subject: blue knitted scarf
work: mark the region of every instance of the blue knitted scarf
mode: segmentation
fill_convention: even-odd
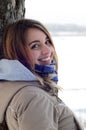
[[[50,77],[49,78],[57,83],[58,81],[58,74],[56,70],[56,66],[55,68],[56,63],[54,61],[49,65],[40,65],[36,64],[35,67],[35,72],[42,77],[46,79],[46,77]]]

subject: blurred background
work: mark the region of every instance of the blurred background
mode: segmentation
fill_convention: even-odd
[[[86,95],[86,4],[86,0],[25,0],[26,13],[25,16],[27,18],[34,19],[38,20],[44,24],[50,32],[52,36],[53,40],[55,44],[56,50],[58,56],[59,64],[58,74],[59,76],[59,80],[58,84],[63,88],[63,91],[59,93],[59,95],[64,101],[74,112],[84,127],[84,130],[86,130],[86,101],[85,103]]]

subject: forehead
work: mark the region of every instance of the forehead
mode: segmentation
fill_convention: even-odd
[[[39,28],[34,27],[32,28],[28,28],[27,31],[29,34],[34,33],[38,33],[46,35],[46,33],[42,30]]]
[[[28,29],[27,30],[27,38],[30,39],[42,38],[46,38],[47,36],[43,31],[38,28],[30,28]]]

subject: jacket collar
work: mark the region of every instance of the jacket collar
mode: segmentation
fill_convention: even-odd
[[[0,80],[16,81],[37,81],[37,79],[35,75],[28,69],[22,64],[17,60],[11,60],[5,59],[1,59],[0,62]]]

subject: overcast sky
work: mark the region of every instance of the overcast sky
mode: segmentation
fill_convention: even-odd
[[[68,24],[73,23],[71,24],[85,25],[86,27],[86,0],[25,0],[26,14],[25,18],[31,18],[39,20],[45,23],[52,23],[50,22],[61,24]]]

